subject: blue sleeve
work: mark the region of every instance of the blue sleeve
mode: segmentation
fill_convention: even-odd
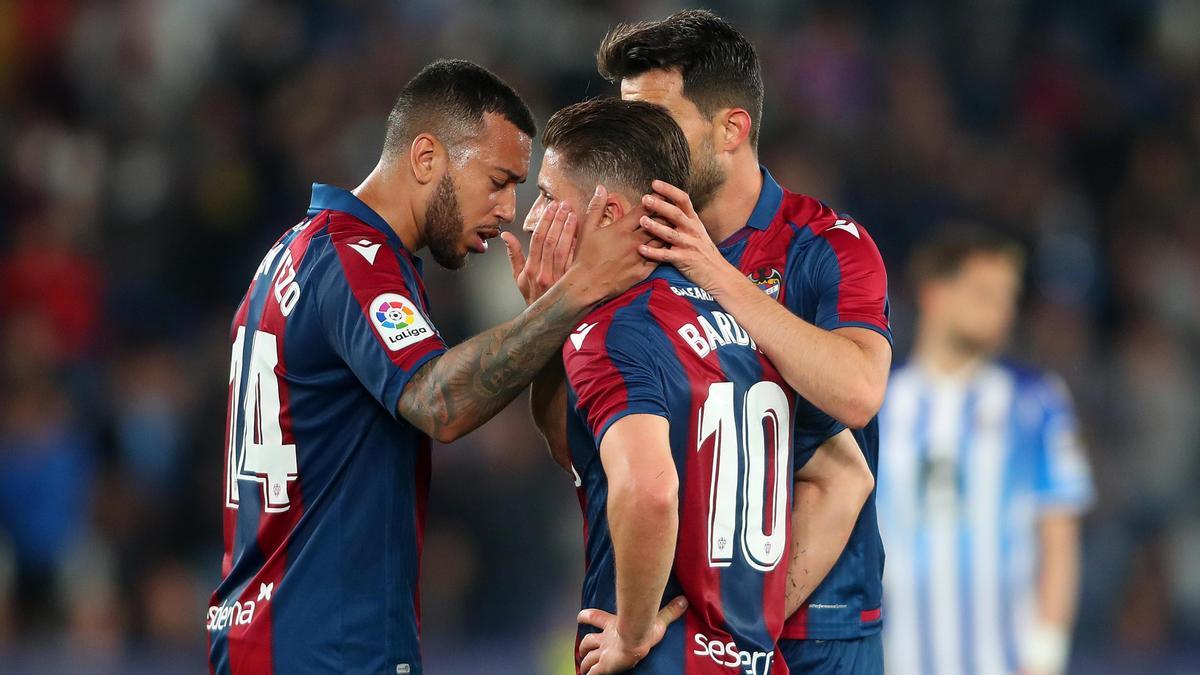
[[[1094,498],[1094,492],[1089,465],[1084,452],[1069,392],[1064,382],[1055,375],[1044,379],[1040,386],[1040,397],[1044,407],[1044,414],[1038,440],[1036,463],[1038,501],[1043,508],[1082,511],[1090,506]]]
[[[860,327],[875,331],[892,341],[886,271],[879,251],[862,227],[848,221],[837,221],[849,229],[829,228],[817,235],[816,249],[807,263],[807,274],[789,274],[789,293],[811,293],[815,304],[814,325],[826,330],[850,327]]]
[[[632,414],[653,414],[669,419],[663,372],[655,365],[663,356],[653,343],[653,330],[629,321],[603,319],[586,332],[584,338],[576,342],[573,335],[564,349],[564,361],[568,382],[577,395],[579,412],[584,416],[598,448],[608,429],[618,420]],[[576,336],[590,324],[586,322],[576,332]]]
[[[401,263],[392,251],[381,251],[371,263],[359,255],[347,256],[336,243],[340,259],[333,261],[326,277],[321,299],[321,317],[329,340],[333,348],[372,396],[395,417],[399,400],[411,377],[428,362],[446,351],[446,345],[429,320],[402,272]]]

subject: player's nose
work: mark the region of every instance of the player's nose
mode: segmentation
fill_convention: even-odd
[[[504,224],[510,224],[514,221],[516,212],[516,198],[515,189],[507,190],[497,203],[493,212],[494,216]]]

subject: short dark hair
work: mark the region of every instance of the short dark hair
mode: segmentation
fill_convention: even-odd
[[[425,67],[404,86],[388,117],[384,147],[384,154],[403,152],[406,145],[419,134],[425,132],[433,133],[446,147],[452,147],[474,134],[479,128],[485,113],[497,113],[532,138],[536,133],[536,125],[532,114],[523,100],[507,83],[485,68],[467,60],[438,60]]]
[[[1025,258],[1024,250],[1019,243],[998,231],[976,223],[966,222],[951,222],[941,227],[931,236],[918,245],[911,256],[909,268],[910,279],[915,289],[931,281],[950,278],[959,273],[967,260],[980,255],[1007,257],[1018,271],[1023,270]]]
[[[568,106],[558,111],[548,120],[542,139],[543,146],[560,154],[568,171],[580,180],[588,180],[628,192],[630,196],[650,193],[653,180],[659,179],[686,190],[690,171],[690,156],[687,140],[683,132],[665,108],[650,103],[609,98],[597,98]]]
[[[741,107],[750,113],[752,121],[749,137],[753,148],[757,148],[762,111],[764,89],[759,59],[751,42],[723,19],[709,10],[683,10],[661,20],[617,25],[605,35],[597,52],[597,64],[600,74],[612,82],[660,69],[679,69],[683,80],[683,93],[703,114],[711,116],[720,108]]]

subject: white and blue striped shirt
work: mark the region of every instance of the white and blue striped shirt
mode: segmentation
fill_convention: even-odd
[[[880,418],[878,513],[887,556],[884,576],[885,652],[889,675],[990,675],[1017,671],[1026,633],[1036,624],[1038,516],[1050,509],[1084,510],[1093,498],[1090,471],[1081,449],[1068,390],[1059,378],[992,362],[965,379],[938,377],[916,363],[894,370]]]

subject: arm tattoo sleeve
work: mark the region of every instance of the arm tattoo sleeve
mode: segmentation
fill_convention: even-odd
[[[442,442],[453,440],[477,428],[500,411],[527,386],[543,367],[561,348],[571,330],[589,309],[569,302],[565,294],[553,289],[517,317],[456,346],[421,368],[408,383],[397,406],[399,414],[420,429]]]

